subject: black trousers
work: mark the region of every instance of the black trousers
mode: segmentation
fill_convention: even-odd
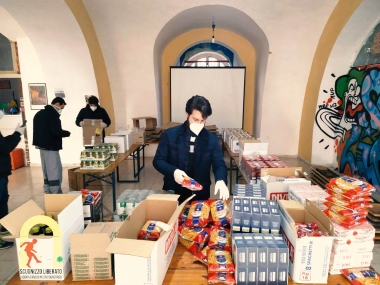
[[[9,197],[8,190],[8,177],[0,177],[0,220],[8,214],[8,201]]]

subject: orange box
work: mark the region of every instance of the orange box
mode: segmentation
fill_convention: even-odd
[[[16,169],[24,166],[24,160],[23,149],[19,148],[15,148],[10,154],[11,158],[11,164],[12,170],[14,170]]]

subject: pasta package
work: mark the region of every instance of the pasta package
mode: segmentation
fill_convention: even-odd
[[[371,203],[366,201],[354,202],[353,203],[346,201],[341,200],[333,196],[329,196],[325,198],[325,200],[333,203],[347,208],[354,209],[365,208],[372,207]]]
[[[146,240],[157,241],[161,234],[163,230],[161,227],[157,226],[158,221],[154,220],[148,220],[140,231],[139,230],[138,236],[137,238],[141,240]]]
[[[373,191],[361,191],[357,189],[342,190],[342,189],[335,185],[330,183],[327,183],[326,185],[326,189],[329,190],[333,191],[337,193],[341,194],[354,199],[358,197],[363,197],[370,196],[372,192]]]
[[[194,255],[195,255],[201,250],[201,246],[198,244],[192,241],[187,240],[180,236],[179,235],[178,239],[181,244],[185,247]]]
[[[208,252],[208,272],[211,273],[229,273],[233,274],[235,270],[235,268],[232,260],[231,253],[227,251],[219,249],[210,249]]]
[[[230,231],[231,230],[220,227],[213,226],[211,229],[210,236],[210,240],[208,244],[210,248],[215,249],[220,249],[225,250],[229,252],[232,252],[232,247],[231,240]]]
[[[236,282],[233,274],[223,273],[209,273],[208,276],[208,284],[216,284],[220,285],[224,284],[228,285],[232,285],[236,284]]]
[[[344,228],[349,229],[360,224],[362,224],[367,223],[367,222],[366,218],[363,218],[359,216],[355,218],[343,216],[344,215],[340,215],[328,209],[327,209],[323,211],[332,221],[344,227]]]
[[[368,268],[354,268],[350,269],[342,269],[341,272],[348,280],[352,285],[380,285],[380,278],[378,274],[373,270]]]
[[[230,225],[228,218],[229,211],[227,201],[223,200],[212,200],[210,203],[211,216],[213,224],[216,226],[219,226],[226,227]]]
[[[375,191],[376,189],[372,185],[368,183],[352,177],[345,176],[337,178],[334,178],[330,180],[330,184],[334,185],[338,187],[342,190],[344,191],[349,190],[355,190],[359,192],[364,191]]]
[[[373,201],[370,196],[349,195],[346,195],[346,193],[342,194],[343,193],[339,193],[333,190],[328,189],[327,191],[326,189],[326,193],[340,200],[352,203],[368,202],[372,202]]]
[[[184,179],[182,183],[181,182],[181,186],[191,190],[194,191],[198,191],[203,189],[203,186],[201,185],[196,181],[192,178],[188,177],[184,177]]]
[[[180,225],[184,224],[185,223],[188,216],[188,215],[190,208],[190,203],[189,203],[187,204],[186,204],[178,218],[179,224]]]
[[[186,222],[186,227],[204,227],[208,225],[209,221],[210,208],[209,203],[208,201],[200,200],[198,201],[194,201],[191,203],[188,215]]]
[[[187,240],[195,242],[199,244],[201,248],[208,242],[210,235],[210,229],[206,228],[194,227],[190,227],[190,228],[182,226],[178,227],[179,234],[181,237]]]
[[[205,247],[200,251],[194,255],[196,259],[200,261],[202,263],[206,265],[208,265],[208,259],[207,255],[209,248],[207,245],[206,247]]]
[[[329,202],[325,202],[324,205],[328,207],[332,211],[341,215],[348,216],[354,216],[359,215],[364,217],[368,215],[368,210],[365,208],[352,209]]]

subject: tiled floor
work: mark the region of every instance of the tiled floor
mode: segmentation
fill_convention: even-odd
[[[33,199],[40,207],[44,209],[43,200],[43,181],[41,167],[24,167],[14,171],[9,178],[9,211],[12,211],[27,201]],[[145,168],[142,170],[139,183],[117,183],[117,197],[126,189],[148,189],[157,190],[162,189],[163,181],[163,176],[154,169],[152,165],[152,158],[145,158]],[[0,250],[0,285],[6,284],[17,272],[18,268],[16,250],[15,245],[11,248],[6,250]],[[120,170],[120,179],[132,179],[132,161],[129,160],[124,162]],[[308,171],[308,167],[306,164],[295,157],[285,156],[281,159],[291,166],[302,166],[305,171]],[[377,271],[380,272],[380,244],[377,244],[373,250],[374,256],[372,264]],[[106,187],[104,191],[104,204],[105,208],[112,209],[112,193],[110,187]],[[67,172],[68,168],[64,168],[62,188],[65,194],[69,191]],[[105,212],[105,219],[111,220],[111,213]],[[236,181],[234,175],[232,181]],[[213,190],[210,195],[213,196]]]

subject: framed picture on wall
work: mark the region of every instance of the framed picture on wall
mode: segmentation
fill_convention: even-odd
[[[31,110],[35,110],[44,109],[45,105],[49,104],[48,103],[47,97],[46,84],[44,83],[29,83],[28,86],[30,97]]]

